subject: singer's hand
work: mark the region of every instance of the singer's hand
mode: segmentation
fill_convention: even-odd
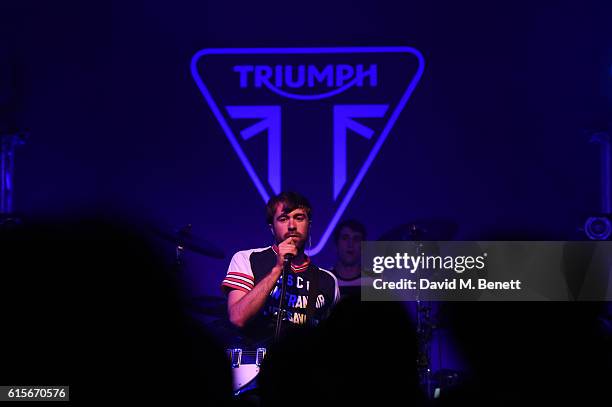
[[[277,266],[282,266],[284,262],[285,255],[289,254],[296,257],[298,250],[297,251],[296,240],[298,240],[294,237],[290,237],[285,240],[278,245],[279,250],[277,257]]]

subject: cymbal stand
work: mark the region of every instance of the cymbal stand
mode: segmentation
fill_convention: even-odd
[[[421,301],[420,296],[420,285],[419,276],[421,270],[420,268],[416,274],[417,289],[416,292],[416,323],[417,345],[417,366],[420,385],[424,388],[428,398],[432,396],[431,363],[431,348],[432,330],[433,324],[431,320],[431,307],[429,303]],[[411,231],[411,237],[415,243],[416,252],[416,256],[420,256],[423,252],[424,246],[421,240],[423,232],[413,225]]]
[[[14,215],[13,206],[13,190],[14,164],[15,150],[17,146],[24,144],[27,137],[27,133],[18,133],[14,134],[6,134],[0,135],[0,226],[20,224],[20,220]]]

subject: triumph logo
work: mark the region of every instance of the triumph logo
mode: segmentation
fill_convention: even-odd
[[[411,47],[346,47],[337,48],[204,49],[194,55],[191,65],[192,75],[229,141],[264,201],[283,190],[296,190],[310,197],[316,209],[317,223],[325,225],[318,237],[313,229],[313,242],[318,238],[317,243],[308,251],[311,256],[321,251],[362,181],[423,74],[424,60],[420,52]],[[266,134],[268,138],[256,136]]]
[[[320,68],[315,65],[284,66],[280,65],[275,66],[261,65],[241,65],[233,67],[234,71],[240,74],[240,88],[246,88],[253,86],[258,88],[265,86],[272,91],[282,96],[297,99],[308,100],[321,99],[335,95],[340,92],[334,92],[312,95],[293,94],[280,90],[284,86],[295,89],[307,87],[308,88],[325,87],[345,91],[354,85],[362,87],[368,78],[370,87],[375,87],[377,83],[377,65],[373,64],[364,70],[364,64],[359,64],[355,66],[341,64],[336,66],[330,65]]]

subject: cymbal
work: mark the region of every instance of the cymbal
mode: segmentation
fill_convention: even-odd
[[[157,234],[164,239],[178,246],[182,246],[196,253],[202,254],[202,255],[218,259],[224,259],[225,255],[224,251],[209,241],[193,234],[191,230],[191,223],[181,228],[173,228],[169,230],[168,229],[156,228]]]
[[[452,240],[458,229],[458,225],[454,221],[446,220],[421,220],[400,225],[384,233],[378,240],[383,241],[414,241],[418,240],[427,241],[445,241]]]

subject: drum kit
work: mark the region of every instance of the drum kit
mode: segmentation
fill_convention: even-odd
[[[434,372],[432,368],[432,341],[436,330],[440,328],[438,319],[438,309],[437,304],[417,300],[414,305],[415,309],[413,314],[416,320],[416,331],[418,348],[416,364],[418,371],[421,386],[428,396],[433,398],[440,394],[440,391],[457,383],[460,378],[459,372],[447,369],[440,369]],[[446,241],[451,240],[455,235],[458,229],[457,224],[449,220],[425,220],[403,224],[390,230],[380,236],[379,241],[407,241],[416,242],[415,250],[423,250],[423,245],[419,242]],[[185,267],[184,252],[188,250],[201,255],[217,259],[224,259],[225,255],[222,249],[211,242],[193,233],[191,224],[176,228],[156,228],[156,234],[160,237],[174,246],[175,254],[175,265],[179,271]],[[236,333],[227,321],[227,304],[225,298],[214,296],[197,296],[186,302],[186,310],[207,320],[206,327],[223,337],[230,337]]]
[[[435,331],[440,328],[438,315],[439,309],[434,303],[417,300],[414,304],[415,309],[413,314],[416,320],[417,350],[417,358],[416,362],[421,386],[426,394],[433,398],[440,394],[443,390],[457,383],[460,378],[459,372],[447,369],[432,370],[432,344]],[[383,234],[378,240],[385,241],[410,241],[416,244],[415,249],[420,251],[425,248],[420,242],[445,241],[451,240],[455,235],[458,229],[456,223],[448,220],[424,220],[404,224],[396,227]],[[179,228],[159,230],[158,235],[174,245],[176,255],[175,259],[178,269],[184,267],[184,251],[189,250],[208,257],[219,259],[224,259],[223,249],[216,247],[213,243],[194,234],[190,225]],[[208,319],[207,327],[222,337],[230,337],[236,333],[227,321],[227,304],[225,298],[213,296],[198,296],[185,303],[188,311]],[[242,364],[234,369],[237,371],[243,368]],[[425,246],[426,251],[430,247]]]

